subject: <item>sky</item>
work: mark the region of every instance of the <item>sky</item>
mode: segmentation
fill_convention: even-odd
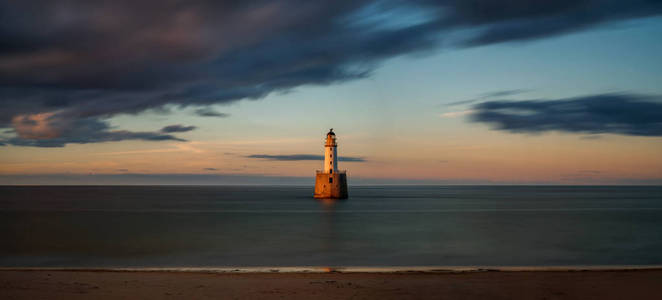
[[[339,168],[347,170],[351,184],[662,184],[662,3],[658,1],[523,1],[448,1],[60,1],[0,1],[0,147],[0,184],[309,184],[322,166],[323,140],[330,127],[338,136]]]

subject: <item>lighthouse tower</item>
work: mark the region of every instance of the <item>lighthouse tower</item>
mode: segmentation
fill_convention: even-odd
[[[317,171],[316,176],[316,181],[314,195],[315,198],[328,198],[345,199],[348,197],[346,171],[338,171],[337,160],[337,147],[336,136],[332,129],[330,129],[326,136],[325,144],[324,167],[322,171]]]

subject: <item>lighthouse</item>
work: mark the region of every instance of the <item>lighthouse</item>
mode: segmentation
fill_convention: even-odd
[[[326,199],[330,198],[341,199],[345,199],[348,197],[346,172],[338,170],[337,145],[336,136],[332,129],[330,129],[326,136],[324,147],[324,163],[323,170],[318,170],[316,173],[316,181],[315,185],[314,198],[319,198]]]

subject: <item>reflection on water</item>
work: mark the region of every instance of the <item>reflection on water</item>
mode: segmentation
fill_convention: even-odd
[[[0,187],[0,266],[302,266],[525,265],[662,264],[662,187],[445,187],[441,186],[405,187],[389,186],[385,187],[353,187],[349,200],[315,200],[310,195],[310,187]]]
[[[325,210],[330,212],[333,211],[335,206],[347,200],[345,199],[337,199],[325,198],[323,199],[316,199],[318,202],[322,204],[322,206]]]
[[[322,239],[322,249],[328,253],[332,253],[339,250],[339,249],[335,247],[339,241],[343,239],[338,233],[336,229],[337,225],[334,223],[338,222],[338,218],[336,212],[336,208],[341,205],[346,200],[342,199],[333,199],[327,198],[325,199],[317,199],[321,206],[324,211],[322,218],[323,222],[323,232],[321,233]]]

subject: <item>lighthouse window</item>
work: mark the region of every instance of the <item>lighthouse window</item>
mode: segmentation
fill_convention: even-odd
[[[329,183],[333,183],[333,177],[329,177]]]

